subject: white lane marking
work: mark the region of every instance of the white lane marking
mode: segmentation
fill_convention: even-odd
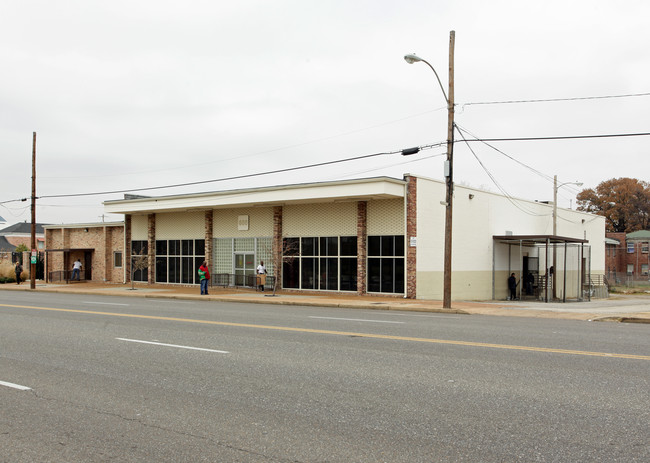
[[[428,318],[436,318],[436,319],[440,318],[457,319],[462,318],[462,315],[447,315],[435,313],[428,315],[415,314],[407,313],[385,313],[381,316],[398,317],[405,317]],[[370,312],[375,314],[376,312]]]
[[[82,301],[82,303],[90,304],[107,305],[124,306],[128,306],[131,304],[119,303],[114,303],[102,302],[86,301]]]
[[[8,382],[0,381],[0,385],[16,389],[24,391],[31,390],[31,388],[29,387],[16,384]]]
[[[352,321],[380,323],[404,324],[406,322],[396,321],[385,321],[381,320],[359,319],[345,318],[327,317],[311,316],[308,318],[321,319],[335,320]]]
[[[186,349],[218,353],[228,354],[228,351],[224,351],[204,348],[194,347],[188,346],[176,345],[150,341],[138,340],[123,338],[115,338],[115,339],[123,341],[139,343],[156,345],[168,347],[173,347]]]

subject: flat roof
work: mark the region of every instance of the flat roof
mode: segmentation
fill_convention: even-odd
[[[117,226],[124,226],[123,220],[118,222],[105,222],[97,223],[99,222],[89,223],[63,224],[53,224],[45,225],[43,229],[59,229],[64,228],[68,229],[75,228],[99,228]]]
[[[550,243],[551,244],[580,243],[582,244],[590,242],[588,240],[554,235],[494,235],[493,240],[508,244],[513,244],[516,242],[520,242],[525,245],[534,245]]]
[[[177,211],[200,210],[240,207],[266,207],[293,204],[362,201],[377,199],[386,199],[405,198],[405,180],[386,177],[376,177],[365,179],[287,185],[192,194],[114,200],[104,201],[104,205],[106,213],[146,213],[160,211]]]

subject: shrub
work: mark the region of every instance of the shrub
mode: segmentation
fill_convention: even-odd
[[[0,278],[4,278],[6,282],[15,282],[15,264],[6,261],[0,262]],[[21,280],[24,280],[28,277],[28,273],[23,265],[23,271],[21,274]]]

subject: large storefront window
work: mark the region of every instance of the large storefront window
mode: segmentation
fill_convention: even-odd
[[[368,236],[368,266],[367,270],[368,280],[368,292],[395,293],[404,293],[404,277],[405,273],[404,256],[404,237],[400,235],[393,236]]]
[[[283,287],[308,290],[357,291],[357,236],[346,236],[342,237],[321,237],[283,238]]]
[[[156,240],[156,282],[163,283],[171,283],[198,284],[197,270],[205,258],[205,241],[202,239],[192,240]]]

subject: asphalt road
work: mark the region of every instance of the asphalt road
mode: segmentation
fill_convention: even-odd
[[[233,303],[184,301],[0,291],[0,462],[98,462],[102,461],[223,462],[645,462],[650,460],[650,326],[544,319],[451,315]]]

